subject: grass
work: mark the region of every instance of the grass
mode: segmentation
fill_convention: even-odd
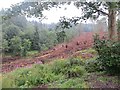
[[[38,55],[39,53],[39,52],[35,50],[33,51],[28,51],[27,53],[27,57],[32,57]]]
[[[103,83],[112,82],[115,84],[118,84],[118,78],[115,76],[113,77],[101,76],[98,78],[97,79],[97,80]]]
[[[2,82],[2,74],[0,72],[0,89],[2,89],[2,84],[1,86]]]
[[[43,64],[39,65],[33,65],[33,67],[31,68],[24,68],[18,69],[14,71],[3,75],[3,80],[2,87],[5,88],[19,88],[17,87],[24,88],[30,88],[35,87],[40,85],[45,84],[49,85],[48,88],[49,87],[53,86],[52,83],[57,82],[56,85],[57,86],[62,87],[60,88],[65,87],[63,88],[67,87],[87,87],[86,83],[85,83],[83,78],[82,80],[82,76],[84,76],[86,71],[85,72],[85,68],[82,65],[80,60],[73,59],[69,59],[67,60],[61,60],[57,61],[59,60],[52,62],[54,63],[49,64],[41,65]],[[76,86],[75,85],[76,82]],[[51,84],[50,86],[49,84]]]
[[[85,49],[85,50],[78,51],[79,53],[80,54],[76,57],[82,60],[86,60],[93,59],[95,60],[97,57],[97,53],[94,49],[90,48],[89,49]],[[84,53],[85,55],[86,56],[83,55]],[[93,54],[93,58],[92,56]]]
[[[91,75],[96,75],[99,77],[95,79],[97,80],[103,83],[103,84],[107,82],[111,81],[116,84],[118,82],[117,78],[113,76],[109,77],[106,76],[105,73],[105,72],[98,70],[100,69],[99,65],[96,61],[94,57],[89,59],[84,60],[77,57],[78,58],[62,59],[56,59],[51,61],[51,62],[44,64],[40,64],[34,65],[30,68],[21,68],[6,74],[3,74],[3,78],[2,85],[3,88],[30,88],[39,86],[43,85],[47,85],[48,88],[89,88],[90,86],[89,87],[88,77]],[[87,52],[86,50],[81,51],[81,52],[88,53],[94,53],[95,51],[91,49],[90,48]],[[36,53],[37,55],[37,52],[31,51],[33,52],[29,52],[29,55],[33,55]],[[91,83],[93,83],[94,82],[89,82]],[[105,75],[105,78],[104,76]]]
[[[60,80],[50,84],[49,85],[50,88],[88,88],[88,86],[86,82],[85,83],[84,79],[80,78],[70,78],[72,79],[68,79]]]
[[[20,58],[30,58],[38,55],[40,53],[36,50],[32,51],[28,51],[26,56]],[[4,54],[3,52],[3,57],[12,57],[14,56],[10,53],[8,53]]]
[[[97,53],[94,49],[90,48],[87,49],[79,51],[83,53],[89,53],[96,54]]]
[[[14,88],[19,87],[24,88],[28,88],[36,86],[40,84],[47,84],[47,83],[52,81],[55,80],[57,80],[55,79],[59,77],[56,77],[51,71],[50,69],[43,65],[37,65],[32,68],[22,68],[18,70],[16,70],[10,73],[6,74],[3,78],[3,82],[2,84],[3,88]]]

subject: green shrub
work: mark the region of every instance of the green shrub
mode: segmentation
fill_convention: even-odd
[[[88,86],[83,79],[79,78],[73,78],[69,79],[66,79],[62,80],[62,83],[60,79],[59,81],[54,83],[54,84],[49,85],[50,88],[54,88],[52,87],[56,88],[88,88]],[[78,89],[78,90],[79,90],[80,89]]]
[[[94,47],[97,52],[98,52],[99,58],[98,56],[98,61],[101,63],[102,67],[105,67],[105,70],[110,73],[120,73],[120,42],[115,42],[108,40],[104,39],[100,39],[98,35],[97,34],[94,38]]]
[[[68,64],[69,62],[65,60],[59,60],[55,61],[52,65],[51,68],[53,72],[54,73],[58,75],[58,74],[66,72],[65,71],[66,68],[67,70],[66,66],[67,62]]]
[[[85,68],[82,66],[72,66],[72,67],[68,69],[66,73],[68,78],[76,77],[80,77],[84,75],[85,73]]]
[[[47,64],[43,65],[43,64],[33,66],[32,68],[24,68],[18,69],[5,75],[4,74],[3,80],[3,84],[2,82],[3,88],[9,87],[7,88],[14,88],[12,87],[16,88],[20,87],[21,88],[27,88],[34,87],[39,85],[52,83],[56,81],[60,82],[58,83],[62,83],[66,82],[67,84],[66,80],[69,79],[67,80],[78,77],[82,77],[85,73],[86,72],[84,68],[85,67],[81,65],[81,61],[80,61],[77,59],[71,59],[66,60],[62,60],[56,61],[51,65],[51,64]],[[83,85],[81,84],[76,87]],[[72,81],[69,82],[72,83]],[[73,84],[72,86],[74,86]],[[72,61],[73,60],[75,61]]]
[[[35,56],[39,54],[40,53],[36,50],[32,51],[28,51],[27,53],[27,56]]]
[[[84,63],[81,59],[75,58],[71,58],[70,57],[69,62],[71,66],[76,65],[82,66],[80,65],[82,65],[83,67]]]
[[[57,32],[56,34],[58,43],[61,43],[65,41],[66,35],[65,31],[60,31],[62,32]]]
[[[25,68],[20,69],[10,73],[5,76],[4,75],[2,86],[3,84],[3,88],[6,88],[6,85],[8,88],[15,87],[20,87],[24,88],[33,87],[39,85],[46,84],[54,81],[60,78],[57,77],[59,76],[55,76],[55,74],[51,72],[51,70],[47,67],[43,65],[37,65],[32,68],[27,69]],[[8,82],[8,87],[7,85]]]
[[[105,68],[102,67],[100,62],[97,61],[99,60],[93,60],[89,59],[91,60],[86,60],[85,64],[85,68],[87,72],[92,72],[101,71]]]
[[[23,39],[23,40],[19,37],[18,36],[14,36],[11,40],[10,44],[11,42],[11,44],[10,48],[12,52],[11,53],[16,56],[16,55],[21,56],[26,56],[27,53],[30,48],[31,44],[30,40],[28,39]]]
[[[17,36],[14,36],[11,40],[10,42],[11,44],[10,48],[13,55],[20,55],[21,51],[21,38]]]
[[[2,52],[6,53],[6,51],[7,53],[9,49],[8,42],[6,39],[3,39],[2,42]]]
[[[24,39],[21,46],[21,56],[26,56],[28,51],[30,50],[31,44],[30,40],[28,39]]]
[[[13,78],[9,77],[8,79],[8,77],[4,77],[3,79],[2,77],[2,88],[15,88],[16,86],[14,80],[14,76]]]
[[[61,87],[68,88],[87,88],[87,86],[85,82],[83,82],[85,81],[78,78],[74,79],[70,79],[61,85]]]
[[[85,72],[85,70],[83,66],[84,64],[81,60],[74,58],[70,58],[72,59],[65,60],[55,61],[52,66],[51,68],[52,68],[53,73],[57,74],[57,75],[61,73],[62,74],[69,78],[73,77],[77,77],[82,76]]]

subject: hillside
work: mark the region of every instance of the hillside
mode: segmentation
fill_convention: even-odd
[[[68,43],[64,43],[57,45],[51,49],[46,51],[41,52],[40,54],[34,57],[26,59],[22,59],[15,57],[11,58],[13,57],[9,58],[3,58],[2,71],[3,72],[9,72],[15,69],[23,67],[29,67],[33,64],[37,64],[41,63],[41,64],[51,59],[62,58],[67,58],[74,57],[80,54],[80,52],[79,51],[89,48],[93,46],[93,33],[87,32],[85,33],[84,33],[78,37],[75,38]],[[87,54],[81,53],[82,57],[83,57],[87,58],[86,57],[90,58],[94,56],[95,55],[89,54]],[[100,33],[100,34],[102,38],[103,33]]]

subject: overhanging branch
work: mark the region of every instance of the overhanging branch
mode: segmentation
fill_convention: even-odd
[[[97,9],[95,9],[99,12],[100,12],[105,15],[107,15],[109,14],[101,10]]]
[[[105,15],[107,15],[109,14],[103,11],[98,9],[94,6],[93,8],[98,12],[100,12]]]

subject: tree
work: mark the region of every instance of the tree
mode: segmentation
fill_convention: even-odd
[[[32,44],[32,48],[35,50],[41,51],[40,36],[39,35],[38,28],[35,24],[35,31],[33,37]]]
[[[27,22],[27,18],[26,20],[25,16],[21,15],[23,16],[16,16],[11,18],[10,21],[12,23],[17,26],[22,30],[25,28],[26,28]]]
[[[64,42],[65,40],[66,35],[65,31],[60,31],[62,32],[57,32],[56,35],[57,35],[57,39],[58,43]]]
[[[118,20],[118,26],[117,24],[118,28],[117,27],[118,34],[118,39],[120,42],[120,20]]]
[[[21,43],[21,38],[17,36],[14,36],[11,40],[11,44],[10,49],[11,47],[11,53],[12,51],[13,55],[20,55],[21,51],[21,46],[22,48]]]
[[[17,36],[14,36],[11,40],[11,46],[10,47],[12,54],[16,56],[16,55],[21,56],[26,56],[28,50],[30,50],[31,43],[29,39],[25,39],[21,40],[21,38]]]
[[[104,2],[106,1],[100,2],[85,2],[75,1],[74,4],[77,8],[80,8],[81,6],[83,13],[84,13],[82,17],[74,17],[71,19],[67,19],[64,17],[60,19],[62,20],[60,20],[62,28],[68,28],[72,26],[72,24],[78,24],[78,21],[82,19],[86,20],[87,19],[91,18],[96,19],[101,15],[104,15],[108,17],[108,27],[109,35],[109,39],[114,40],[116,40],[118,33],[117,35],[116,21],[116,17],[118,13],[119,11],[120,13],[119,7],[120,9],[120,1],[118,2]],[[65,4],[66,3],[70,5],[71,2],[44,2],[40,1],[42,2],[25,2],[14,5],[6,11],[8,12],[4,14],[3,19],[4,19],[11,17],[15,15],[26,14],[28,16],[33,16],[38,18],[43,19],[42,17],[43,17],[42,11],[44,10],[48,10],[53,7],[60,7],[61,4]],[[106,11],[108,12],[105,12]]]
[[[3,33],[5,33],[3,37],[7,40],[9,40],[15,36],[20,36],[21,32],[22,31],[18,28],[20,27],[18,27],[13,24],[10,25],[6,26],[8,25],[3,26]]]
[[[2,42],[2,50],[4,53],[8,52],[9,49],[8,42],[6,39],[3,39]]]
[[[31,46],[31,43],[29,39],[24,39],[21,46],[21,54],[20,52],[21,56],[26,56],[27,55],[27,51],[29,51]]]
[[[109,39],[112,40],[116,40],[118,36],[117,32],[117,28],[116,23],[117,25],[116,19],[117,13],[118,13],[120,12],[119,8],[120,6],[120,2],[75,2],[74,4],[77,8],[81,7],[83,12],[84,12],[84,15],[81,17],[75,17],[71,19],[65,19],[65,17],[64,17],[59,21],[63,24],[61,24],[63,27],[64,28],[68,27],[67,28],[71,25],[71,23],[77,24],[77,20],[78,21],[82,19],[87,20],[85,19],[93,18],[91,19],[96,19],[101,15],[107,16],[108,18],[108,27]],[[106,12],[104,11],[108,11],[108,13]]]

